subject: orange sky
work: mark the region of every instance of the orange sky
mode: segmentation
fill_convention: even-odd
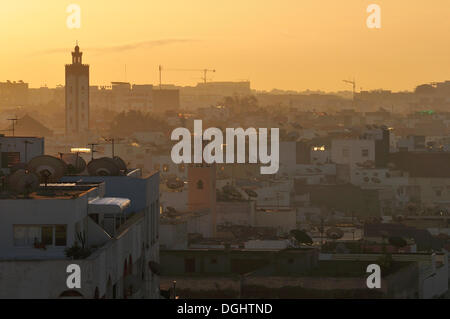
[[[227,80],[232,81],[248,79],[252,82],[252,88],[268,90],[274,88],[300,90],[308,89],[339,90],[351,89],[341,80],[356,77],[358,88],[369,89],[383,88],[397,90],[413,89],[419,83],[450,80],[450,0],[206,0],[168,0],[160,1],[138,0],[125,1],[121,0],[1,0],[0,5],[0,80],[24,80],[34,87],[44,85],[53,86],[64,83],[64,64],[70,62],[70,53],[77,39],[84,54],[84,62],[91,65],[91,84],[100,84],[126,80],[136,83],[158,83],[158,64],[171,68],[201,69],[206,67],[218,70],[211,78],[216,81]],[[201,80],[201,72],[167,72],[163,73],[163,82],[185,85],[192,85]],[[382,11],[382,28],[378,30],[366,28],[366,7],[372,3],[380,4]],[[81,6],[81,29],[68,30],[66,7],[73,2]]]

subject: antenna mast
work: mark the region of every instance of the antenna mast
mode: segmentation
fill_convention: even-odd
[[[13,122],[12,123],[12,136],[15,136],[15,124],[17,123],[18,119],[16,116],[15,118],[11,118],[6,120]]]
[[[91,146],[91,160],[95,159],[94,158],[94,153],[96,152],[95,150],[95,146],[100,145],[96,143],[91,143],[87,145],[90,146]]]

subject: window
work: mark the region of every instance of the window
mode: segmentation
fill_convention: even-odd
[[[362,157],[368,157],[369,155],[369,150],[367,149],[362,149],[361,153],[362,155]]]
[[[203,181],[201,180],[200,179],[197,183],[197,189],[203,189]]]
[[[65,225],[58,225],[56,226],[55,227],[55,246],[66,246],[67,242],[67,226]]]
[[[34,245],[35,241],[40,242],[41,240],[41,231],[40,227],[34,226],[15,226],[17,225],[13,226],[14,232],[14,245],[19,247],[32,246]]]
[[[185,272],[188,273],[194,273],[195,271],[195,258],[185,258]]]
[[[63,247],[67,245],[67,225],[13,225],[14,245],[20,247],[33,247],[37,242],[46,246],[61,246]]]
[[[42,231],[41,235],[42,239],[41,242],[45,245],[52,245],[53,243],[53,226],[43,226],[41,231]]]
[[[2,168],[9,168],[15,165],[20,163],[20,152],[2,152],[1,155],[1,163]]]

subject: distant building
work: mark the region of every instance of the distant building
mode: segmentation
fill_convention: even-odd
[[[28,103],[28,84],[21,81],[15,82],[8,81],[6,82],[0,82],[0,106],[12,107],[19,106],[26,106]]]
[[[213,236],[216,231],[216,224],[217,220],[216,215],[216,166],[214,165],[199,164],[189,166],[188,171],[188,183],[189,187],[188,198],[188,207],[191,211],[195,211],[205,209],[209,209],[212,217],[212,222],[211,224]]]
[[[154,108],[156,112],[162,112],[170,110],[176,110],[180,108],[180,93],[178,89],[154,89],[153,92],[153,102]]]
[[[198,83],[197,87],[196,87],[199,95],[222,96],[222,97],[227,96],[247,96],[251,95],[250,81],[243,81],[241,82],[216,82]]]
[[[345,164],[350,165],[351,168],[371,163],[374,165],[375,163],[375,141],[366,139],[336,139],[332,140],[331,153],[331,159],[333,163],[340,164]]]
[[[129,108],[129,100],[131,93],[131,84],[128,82],[112,82],[111,85],[111,105],[113,110],[116,111],[120,112],[125,110]]]
[[[43,137],[50,136],[54,133],[42,124],[29,115],[28,114],[17,120],[17,121],[14,125],[14,132],[15,136],[34,136]],[[12,131],[12,124],[5,130]]]
[[[89,131],[89,65],[82,64],[82,53],[78,45],[77,45],[72,53],[72,64],[66,65],[65,70],[66,83],[65,88],[65,103],[66,125],[66,135],[68,136],[84,134]]]
[[[133,84],[129,103],[131,109],[146,111],[150,111],[152,107],[153,103],[153,85],[147,84],[140,84],[142,85]]]

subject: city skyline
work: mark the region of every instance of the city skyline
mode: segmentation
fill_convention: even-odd
[[[132,7],[125,8],[117,3],[78,1],[81,9],[81,28],[70,30],[65,24],[68,15],[66,11],[67,3],[53,5],[48,1],[42,1],[38,4],[22,1],[7,4],[2,10],[0,26],[9,32],[0,36],[2,43],[7,43],[0,54],[1,80],[22,80],[32,87],[53,86],[64,83],[64,74],[59,67],[70,62],[69,53],[77,40],[85,53],[85,61],[92,66],[92,83],[102,85],[115,81],[158,84],[158,65],[176,69],[195,69],[212,68],[217,70],[208,80],[221,81],[234,81],[251,80],[252,89],[269,91],[273,89],[301,91],[306,90],[339,91],[352,90],[343,80],[356,78],[358,90],[388,89],[394,91],[412,90],[419,84],[448,80],[450,44],[445,39],[450,27],[446,14],[450,5],[447,1],[438,0],[432,8],[424,1],[377,1],[382,11],[382,29],[368,29],[365,23],[368,16],[366,9],[371,1],[352,1],[343,7],[332,1],[326,0],[319,4],[312,1],[297,2],[285,0],[281,3],[247,1],[237,7],[234,2],[218,4],[201,1],[189,5],[180,1],[162,4],[152,4],[137,0]],[[187,86],[201,82],[201,72],[163,72],[163,83]]]

